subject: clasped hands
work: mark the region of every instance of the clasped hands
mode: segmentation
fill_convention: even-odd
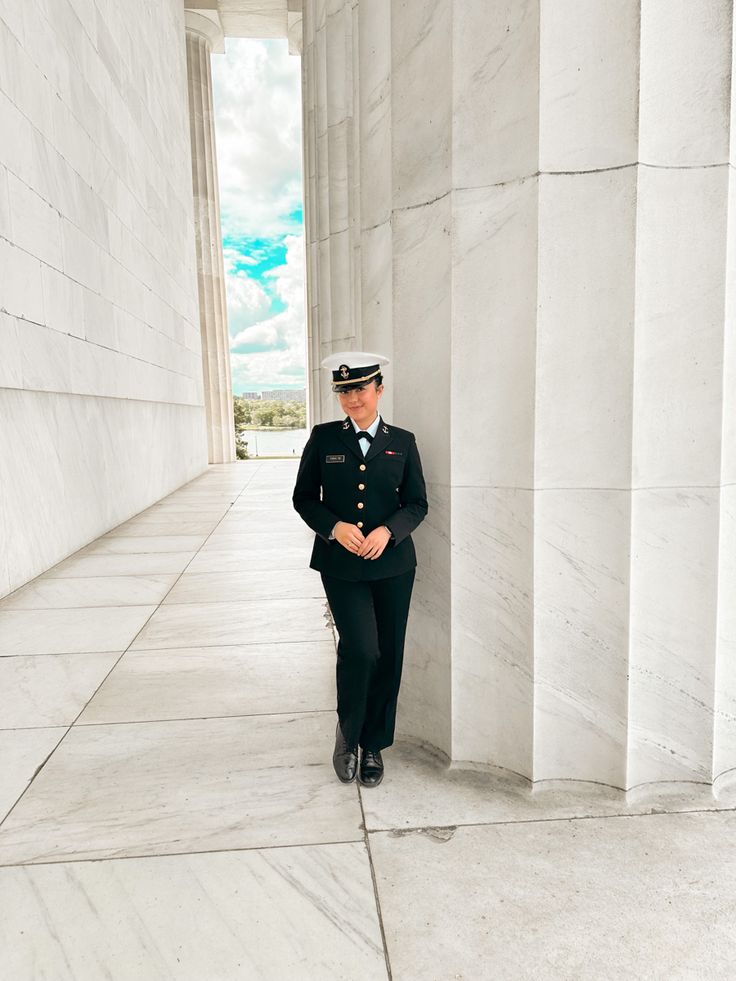
[[[390,539],[390,531],[384,526],[377,527],[366,536],[357,525],[346,522],[340,521],[336,525],[334,531],[335,539],[345,548],[352,553],[367,559],[377,559],[383,552]]]

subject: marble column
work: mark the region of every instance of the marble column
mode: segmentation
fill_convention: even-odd
[[[338,346],[377,347],[392,356],[390,418],[416,431],[428,480],[430,515],[414,536],[420,557],[398,723],[400,734],[430,744],[453,761],[506,768],[533,781],[577,780],[629,789],[665,781],[722,786],[736,775],[736,532],[734,428],[736,273],[732,1],[722,0],[605,0],[431,0],[305,0],[304,85],[310,328],[315,421],[335,416],[317,359]]]
[[[216,17],[188,10],[186,14],[186,42],[189,108],[200,320],[209,459],[210,463],[230,462],[236,458],[235,448],[231,372],[220,215],[210,57],[213,50],[224,50],[222,34]]]
[[[731,1],[713,0],[703,5],[687,0],[672,5],[646,0],[641,11],[640,103],[634,370],[633,374],[631,628],[630,632],[629,771],[633,783],[658,779],[708,781],[719,775],[714,765],[725,720],[715,717],[721,468],[724,420],[724,322],[729,172],[729,94],[732,56]],[[733,592],[720,598],[727,612],[736,597]]]
[[[733,26],[735,35],[731,51],[730,148],[728,174],[729,185],[726,242],[726,293],[723,368],[723,430],[719,483],[719,543],[718,550],[715,687],[716,693],[715,709],[713,778],[720,783],[729,781],[729,771],[736,763],[736,603],[732,600],[736,593],[736,138],[736,19]]]

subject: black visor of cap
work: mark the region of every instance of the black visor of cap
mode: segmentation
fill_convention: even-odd
[[[350,368],[348,365],[344,364],[332,371],[333,391],[345,391],[359,386],[365,384],[380,373],[380,366],[377,364],[366,366]]]

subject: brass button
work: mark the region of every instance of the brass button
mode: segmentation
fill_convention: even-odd
[[[365,484],[361,483],[358,484],[358,489],[362,491],[363,490],[365,489]]]
[[[364,503],[362,502],[358,502],[357,505],[358,508],[361,509],[364,507]]]
[[[363,526],[363,522],[362,521],[358,521],[357,523],[357,527],[360,528],[364,527]]]
[[[360,463],[359,468],[361,471],[365,471],[366,470],[366,466],[365,464],[361,464]]]

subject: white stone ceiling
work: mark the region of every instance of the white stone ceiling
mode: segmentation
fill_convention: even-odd
[[[289,20],[288,13],[301,12],[301,0],[244,0],[184,0],[185,10],[218,11],[224,35],[228,37],[287,38]]]

